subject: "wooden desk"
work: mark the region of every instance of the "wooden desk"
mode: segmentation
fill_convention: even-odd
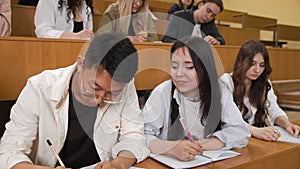
[[[275,42],[275,46],[278,47],[279,45],[279,39],[290,40],[300,41],[300,27],[298,26],[287,25],[279,24],[273,24],[269,25],[265,25],[265,29],[273,30],[274,31],[273,36],[273,41]]]
[[[242,24],[242,20],[239,18],[234,17],[234,16],[248,14],[245,12],[236,11],[232,10],[224,9],[222,12],[217,15],[215,19],[218,23],[219,25],[221,21],[222,22],[227,22],[238,23]]]
[[[26,83],[27,79],[31,76],[41,72],[46,69],[53,69],[70,65],[74,63],[82,47],[87,42],[83,40],[53,39],[22,37],[0,37],[0,48],[6,50],[0,50],[0,100],[15,100]],[[135,47],[138,49],[139,55],[139,73],[146,69],[150,69],[156,72],[153,76],[154,80],[149,82],[152,88],[157,83],[168,77],[166,75],[169,71],[170,65],[169,61],[170,57],[169,52],[172,44],[164,43],[135,43]],[[270,60],[273,70],[271,78],[273,80],[279,80],[300,79],[300,66],[297,64],[300,63],[300,49],[289,49],[269,48],[268,51],[270,56]],[[218,53],[222,61],[225,72],[231,72],[237,54],[240,47],[238,46],[215,46],[215,49]],[[140,76],[139,84],[135,83],[138,89],[145,89],[150,87],[143,83],[150,79],[144,76]],[[149,72],[144,71],[143,73],[149,74]]]
[[[233,149],[233,150],[241,153],[241,155],[233,158],[227,159],[222,161],[214,162],[210,164],[198,167],[195,168],[200,169],[300,169],[300,163],[299,159],[300,153],[300,144],[296,144],[280,142],[270,142],[259,140],[254,138],[250,138],[247,146],[243,148],[239,149]],[[138,167],[156,169],[167,169],[168,167],[148,157],[146,160],[134,166]],[[300,121],[297,121],[294,123],[300,125]]]
[[[224,37],[226,45],[235,45],[239,46],[243,44],[246,41],[250,39],[255,40],[259,40],[260,38],[260,31],[257,29],[252,29],[244,28],[246,29],[228,27],[219,25],[216,25],[220,34]]]
[[[241,18],[242,28],[247,28],[262,29],[266,29],[265,26],[271,24],[277,24],[277,19],[265,17],[253,15],[248,14],[244,13],[245,14],[242,14],[234,16],[234,18]]]

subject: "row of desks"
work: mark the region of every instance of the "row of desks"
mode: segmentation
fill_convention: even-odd
[[[15,100],[19,94],[21,90],[25,85],[28,78],[46,69],[53,69],[70,65],[74,63],[82,47],[87,41],[81,40],[54,39],[40,38],[16,37],[0,37],[0,93],[0,100]],[[137,89],[151,89],[161,82],[169,77],[170,64],[169,60],[170,56],[169,52],[172,44],[164,43],[155,43],[145,42],[143,43],[135,43],[135,47],[138,49],[139,55],[139,69],[136,78],[136,85]],[[300,79],[300,65],[300,49],[290,49],[268,48],[271,65],[273,69],[271,77],[272,80],[281,80]],[[216,46],[212,48],[219,56],[223,64],[225,72],[231,72],[240,46]]]
[[[12,100],[16,99],[20,91],[24,86],[28,77],[38,73],[45,69],[53,69],[67,66],[75,62],[76,58],[82,47],[87,42],[82,40],[43,39],[37,38],[11,37],[0,37],[0,100]],[[300,164],[299,160],[300,152],[300,145],[288,143],[276,142],[268,142],[259,140],[254,138],[250,138],[249,143],[245,148],[237,149],[233,150],[242,153],[242,155],[229,159],[213,163],[196,168],[201,169],[211,168],[216,169],[256,169],[260,168],[269,169],[285,168],[292,169],[300,169]],[[168,72],[169,68],[169,51],[172,44],[148,43],[136,43],[135,45],[139,52],[139,72],[136,77],[136,86],[142,88],[146,80],[154,86],[152,78],[156,80],[162,80],[161,72]],[[300,63],[300,50],[286,49],[279,49],[269,48],[269,52],[273,69],[272,79],[300,79],[300,68],[297,63]],[[218,53],[224,65],[225,71],[231,70],[236,54],[240,46],[216,46],[215,49]],[[139,167],[155,169],[169,168],[150,158],[148,158],[144,161],[134,166]],[[152,77],[144,76],[137,77],[140,73],[149,70],[156,70]],[[300,121],[294,122],[300,125]]]

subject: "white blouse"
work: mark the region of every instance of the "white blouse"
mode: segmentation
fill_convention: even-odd
[[[268,120],[271,125],[274,125],[274,122],[277,117],[282,116],[286,117],[288,120],[288,118],[285,112],[281,109],[277,103],[277,98],[275,94],[274,93],[272,86],[268,93],[267,98],[268,116],[267,115]],[[234,86],[231,74],[225,73],[220,78],[220,79],[233,94]],[[254,119],[257,109],[257,108],[251,105],[248,98],[244,98],[244,103],[246,107],[247,107],[249,111],[248,114],[251,114],[252,112],[252,115],[249,120],[249,124],[254,124]],[[270,80],[269,83],[271,84]]]
[[[36,26],[35,32],[37,37],[46,38],[60,38],[63,32],[73,32],[74,25],[73,18],[74,17],[72,13],[70,15],[70,19],[68,23],[67,21],[68,17],[67,16],[67,11],[65,6],[63,7],[61,12],[58,8],[58,0],[40,0],[38,3],[35,14],[34,20],[35,28]],[[89,19],[88,18],[87,11],[86,6],[87,8],[85,1],[82,1],[82,15],[84,19],[88,26],[88,30],[93,30],[92,16],[90,7],[89,9],[88,7]]]
[[[194,136],[198,137],[199,139],[214,136],[221,140],[225,145],[224,149],[239,148],[247,145],[248,139],[250,137],[250,133],[247,122],[246,124],[241,116],[241,114],[236,106],[233,101],[232,96],[226,87],[220,83],[221,97],[221,119],[222,123],[221,130],[215,132],[208,136],[204,136],[204,126],[201,124],[199,119],[202,115],[195,115],[200,113],[198,113],[199,107],[195,106],[196,102],[192,102],[184,98],[182,94],[175,89],[174,93],[173,98],[175,98],[179,106],[179,110],[182,110],[181,106],[182,106],[184,102],[186,113],[185,118],[189,128]],[[155,88],[152,92],[143,109],[143,114],[145,125],[145,134],[147,139],[147,143],[148,147],[151,141],[156,139],[167,140],[168,129],[170,118],[171,90],[171,80],[169,80],[164,82]],[[178,113],[182,116],[182,111]],[[200,107],[200,103],[198,102],[198,103]],[[183,97],[184,99],[180,99]]]

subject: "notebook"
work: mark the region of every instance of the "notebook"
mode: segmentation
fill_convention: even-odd
[[[191,161],[181,161],[178,159],[174,157],[165,155],[160,155],[151,153],[150,156],[152,158],[170,167],[177,169],[185,168],[189,168],[203,165],[217,161],[234,157],[240,155],[241,153],[236,152],[229,150],[225,151],[219,150],[213,150],[211,151],[204,151],[203,154],[205,156],[199,155],[195,156],[195,159]]]
[[[295,143],[300,144],[300,138],[298,138],[294,137],[287,132],[284,128],[278,126],[274,126],[280,133],[281,135],[278,139],[277,141],[286,142]]]

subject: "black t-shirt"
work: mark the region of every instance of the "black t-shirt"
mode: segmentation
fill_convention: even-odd
[[[76,33],[82,31],[84,29],[83,26],[83,21],[80,22],[74,21],[74,25],[73,32]]]
[[[68,128],[66,140],[62,150],[59,154],[66,167],[71,168],[80,168],[100,162],[100,159],[97,153],[93,139],[94,128],[94,124],[96,119],[97,114],[98,106],[94,107],[89,107],[82,104],[75,99],[72,95],[72,91],[70,90],[69,109],[69,113]],[[59,165],[58,161],[56,165],[57,166]],[[71,89],[71,84],[69,88]]]

